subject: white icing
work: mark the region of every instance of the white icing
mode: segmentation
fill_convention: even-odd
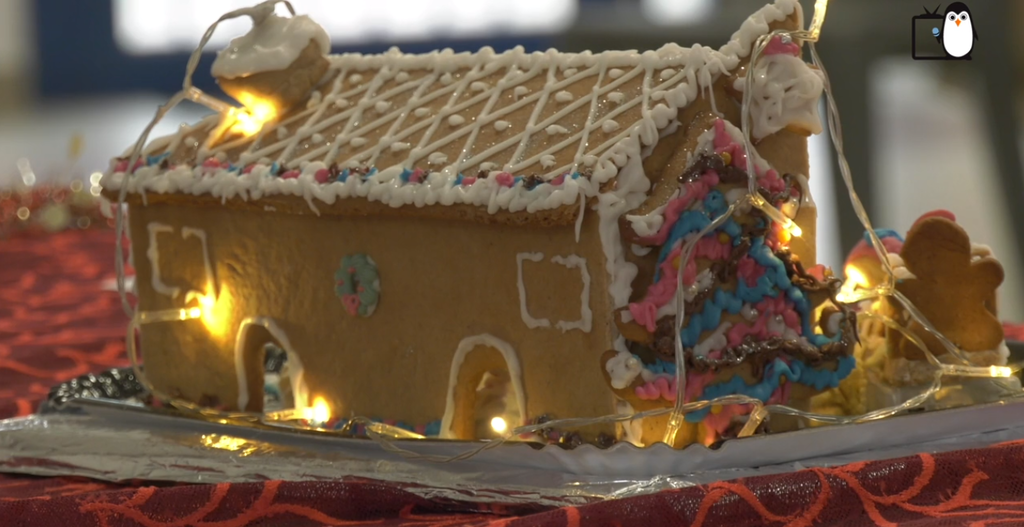
[[[660,74],[660,78],[666,80],[671,78],[677,74],[676,70],[671,68],[667,68],[663,70],[662,70]]]
[[[622,430],[622,438],[637,447],[643,447],[642,439],[643,425],[643,418],[619,423]],[[616,413],[620,415],[633,415],[637,413],[629,403],[620,399],[616,399]]]
[[[318,133],[315,133],[311,136],[311,140],[315,143],[320,143],[324,141],[324,136]]]
[[[391,101],[378,101],[374,106],[374,107],[378,113],[385,113],[391,106]]]
[[[979,260],[983,258],[990,257],[994,256],[992,249],[988,246],[983,244],[975,243],[971,243],[971,260],[974,261]]]
[[[313,90],[311,93],[306,105],[307,109],[316,107],[322,103],[322,93],[318,90]]]
[[[351,139],[349,143],[354,147],[359,147],[364,145],[369,141],[365,138],[361,137],[355,137]]]
[[[430,112],[429,108],[421,107],[423,108],[419,108],[415,109],[414,114],[417,117],[422,117],[420,118],[427,116]]]
[[[536,319],[530,315],[527,305],[527,294],[523,274],[523,262],[527,260],[535,262],[542,262],[544,257],[543,253],[518,253],[516,257],[517,267],[517,287],[519,294],[520,313],[523,321],[526,326],[531,329],[542,327],[551,327],[549,319]]]
[[[570,102],[572,101],[574,97],[570,92],[563,90],[556,93],[554,97],[555,101],[563,103]]]
[[[229,79],[243,77],[262,72],[283,70],[294,62],[311,41],[316,42],[324,56],[330,52],[330,38],[325,29],[306,15],[284,18],[273,13],[273,3],[264,3],[257,6],[236,11],[250,15],[254,21],[253,27],[246,34],[231,41],[228,47],[218,53],[211,70],[212,76]]]
[[[277,128],[276,133],[278,140],[284,140],[288,139],[290,135],[288,130],[284,126],[280,126],[282,127]]]
[[[570,131],[563,126],[554,124],[545,128],[546,133],[549,135],[567,134]]]
[[[564,76],[567,78],[573,77],[577,74],[578,70],[577,68],[568,68],[563,71]]]
[[[555,263],[561,264],[568,268],[576,268],[580,269],[583,286],[581,294],[581,316],[579,320],[575,321],[558,321],[555,326],[563,332],[573,329],[579,329],[587,334],[591,331],[592,323],[592,311],[590,307],[590,284],[591,280],[589,272],[586,265],[586,259],[575,255],[571,255],[566,257],[558,256],[554,257],[550,260]]]
[[[349,105],[350,104],[348,100],[344,98],[338,98],[334,99],[333,106],[339,109],[343,109]]]
[[[608,75],[611,79],[617,79],[622,76],[623,72],[621,69],[617,68],[611,68],[613,69],[609,70]]]
[[[653,249],[653,247],[637,245],[632,243],[631,248],[632,253],[637,256],[644,256],[650,253]]]
[[[358,84],[362,82],[364,77],[360,74],[352,74],[348,79],[350,83],[354,84]]]
[[[586,208],[586,197],[583,193],[580,196],[580,209],[576,219],[574,227],[575,240],[578,244],[579,242],[582,228],[582,224],[584,219]]]
[[[511,122],[500,120],[494,122],[494,129],[499,132],[503,132],[511,126]]]
[[[752,134],[755,139],[763,138],[789,126],[793,126],[816,135],[822,131],[818,108],[824,85],[823,77],[820,71],[812,68],[801,58],[786,54],[776,54],[760,57],[754,69],[753,95],[751,99]],[[746,78],[737,78],[733,87],[741,91],[745,90]]]
[[[449,126],[457,126],[461,125],[465,122],[465,118],[459,115],[452,115],[447,119]]]
[[[207,236],[205,230],[191,227],[181,227],[182,238],[186,240],[191,237],[199,238],[203,254],[205,275],[208,283],[216,289],[216,282],[211,258],[209,252]]]
[[[829,316],[827,321],[826,328],[828,335],[835,335],[839,334],[840,330],[840,325],[844,317],[843,313],[837,312]]]
[[[759,311],[755,307],[748,303],[745,303],[741,308],[740,315],[745,319],[752,322],[756,320],[759,315]]]
[[[606,133],[613,133],[621,127],[617,122],[611,119],[608,119],[603,122],[602,126],[602,130]]]
[[[901,255],[894,253],[887,253],[887,258],[892,268],[894,277],[899,280],[916,279],[916,276],[906,267]]]
[[[513,97],[517,102],[519,98],[529,93],[529,89],[524,86],[516,86],[513,90]]]
[[[554,155],[548,154],[541,157],[540,161],[541,167],[548,168],[556,164],[556,160]]]
[[[247,338],[249,329],[256,326],[265,328],[278,344],[286,353],[288,374],[293,393],[295,409],[309,408],[309,396],[308,389],[304,381],[304,371],[301,360],[295,351],[284,331],[279,327],[274,319],[266,317],[247,317],[240,323],[235,342],[234,357],[238,387],[238,408],[244,411],[249,401],[249,391],[247,382],[246,367],[244,352],[248,343]],[[263,356],[254,359],[262,365]]]
[[[607,373],[609,373],[611,386],[615,389],[623,389],[631,385],[636,377],[641,374],[642,366],[640,361],[629,352],[624,350],[618,352],[615,356],[608,360],[605,365]]]
[[[614,91],[607,94],[608,100],[616,104],[622,104],[625,100],[625,93]]]
[[[158,233],[173,233],[173,229],[171,226],[154,222],[150,222],[147,226],[149,237],[149,245],[146,252],[147,257],[150,263],[151,271],[151,283],[152,287],[156,292],[170,297],[175,299],[180,293],[180,288],[169,286],[163,282],[160,271],[159,252],[157,237]]]
[[[403,83],[407,81],[409,79],[409,75],[406,71],[402,71],[398,73],[397,73],[395,77],[395,81],[399,83]]]
[[[447,155],[441,152],[435,152],[428,157],[428,163],[432,165],[442,165],[447,162]]]
[[[410,144],[403,142],[395,142],[390,145],[391,151],[396,152],[404,151],[410,149]]]
[[[768,319],[766,324],[766,328],[769,333],[780,336],[784,339],[794,341],[802,339],[793,329],[786,325],[782,315],[776,315]]]
[[[732,322],[723,321],[717,329],[700,342],[693,348],[694,352],[697,356],[706,356],[712,351],[725,349],[728,345],[726,333],[732,326]]]
[[[482,92],[487,90],[491,87],[487,83],[479,81],[471,83],[470,88],[473,91],[478,92]]]
[[[452,427],[455,414],[455,392],[461,367],[468,353],[478,347],[489,347],[501,353],[506,363],[519,410],[521,418],[527,417],[526,396],[522,376],[522,370],[516,353],[510,344],[489,334],[482,334],[464,338],[458,345],[452,360],[445,409],[442,419],[440,437],[447,439],[455,439]],[[515,423],[514,427],[521,426],[523,422]]]

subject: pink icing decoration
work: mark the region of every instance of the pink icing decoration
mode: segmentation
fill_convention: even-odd
[[[566,176],[564,173],[559,175],[552,180],[550,182],[551,185],[556,185],[554,186],[562,185],[564,182]]]
[[[736,142],[726,130],[724,120],[718,119],[715,123],[714,147],[717,154],[727,153],[731,156],[733,165],[743,170],[747,170],[747,159],[744,147],[741,143]],[[761,187],[773,193],[785,191],[785,183],[774,169],[762,170],[755,165],[755,171],[758,178],[758,182]]]
[[[128,165],[129,161],[126,159],[120,161],[116,163],[115,167],[114,172],[126,172],[128,169]],[[139,168],[144,165],[142,158],[138,158],[131,171],[133,172]]]
[[[494,176],[498,184],[505,187],[509,187],[513,186],[514,182],[514,176],[510,173],[506,172],[502,172]]]
[[[358,296],[354,294],[343,295],[341,299],[343,305],[348,313],[353,316],[357,315],[357,311],[360,304]]]
[[[659,281],[649,287],[644,299],[640,302],[630,304],[629,309],[635,320],[646,327],[650,331],[654,331],[656,326],[656,310],[671,301],[676,291],[677,273],[672,263],[681,253],[683,244],[679,246],[672,250],[660,266],[661,275]],[[698,240],[692,257],[684,268],[683,281],[684,286],[692,285],[696,279],[696,258],[704,258],[712,260],[725,260],[729,258],[732,248],[730,244],[720,242],[716,238],[706,237]]]
[[[255,167],[255,165],[248,165],[243,169],[241,173],[244,174],[248,174],[252,172],[252,171]]]
[[[692,203],[703,200],[709,191],[720,182],[717,172],[709,170],[697,180],[686,183],[681,195],[669,202],[666,207],[663,225],[655,235],[638,239],[639,243],[646,245],[662,245],[666,240],[673,226],[683,212],[690,207]]]
[[[281,179],[295,179],[299,177],[300,173],[299,171],[295,170],[289,170],[291,171],[287,171],[281,175]]]
[[[755,287],[758,280],[764,275],[765,271],[764,267],[756,263],[757,262],[745,254],[738,262],[737,272],[740,278],[744,279],[748,287]]]
[[[776,298],[767,298],[759,302],[755,306],[760,315],[753,325],[737,324],[730,328],[727,334],[728,346],[735,347],[742,343],[743,339],[748,336],[752,336],[758,340],[765,340],[771,337],[782,336],[767,329],[767,322],[771,316],[782,315],[783,323],[797,334],[803,334],[799,316],[791,302],[781,295]]]
[[[475,183],[477,179],[476,177],[465,177],[462,181],[462,185],[467,186],[471,185]]]
[[[330,173],[328,169],[319,169],[314,173],[314,178],[317,182],[322,184],[327,182],[330,176]]]
[[[781,35],[777,35],[770,40],[763,52],[763,56],[777,55],[782,54],[791,55],[797,57],[801,57],[801,51],[799,46],[795,42],[783,43]]]
[[[221,168],[221,164],[217,159],[212,158],[205,160],[202,164],[202,168]]]
[[[423,179],[424,173],[423,169],[417,168],[410,174],[409,181],[413,183],[421,183]]]
[[[821,264],[817,264],[805,270],[807,274],[815,278],[820,281],[825,281],[825,274],[827,269],[825,265]]]

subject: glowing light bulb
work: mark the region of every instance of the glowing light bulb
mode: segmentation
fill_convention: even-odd
[[[827,10],[828,0],[816,0],[814,8],[814,12],[809,30],[810,36],[809,40],[816,41],[819,39],[820,34],[825,18]]]
[[[244,105],[246,109],[231,109],[230,114],[236,119],[229,129],[230,132],[236,133],[249,137],[258,133],[266,123],[276,118],[277,111],[273,103],[246,92],[239,95],[239,101]]]
[[[508,430],[508,425],[505,419],[499,416],[495,416],[497,417],[492,418],[490,424],[491,428],[495,432],[499,434],[503,434]]]
[[[314,401],[312,408],[309,409],[308,416],[313,423],[317,425],[325,423],[331,419],[331,409],[323,397],[317,397]]]
[[[856,292],[858,287],[868,287],[868,282],[866,276],[856,267],[852,265],[848,265],[844,271],[846,278],[839,292],[836,296],[837,300],[844,303],[849,303],[855,301],[857,297]]]
[[[1004,378],[1013,376],[1013,369],[1009,367],[1003,366],[990,366],[989,368],[990,376]]]
[[[790,219],[785,226],[785,227],[793,237],[802,237],[802,229],[794,222]]]

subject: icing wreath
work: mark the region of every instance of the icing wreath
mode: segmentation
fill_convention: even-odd
[[[335,274],[336,283],[335,288],[335,293],[341,300],[347,312],[352,316],[368,317],[372,315],[380,299],[380,285],[379,274],[375,262],[367,254],[357,253],[345,256],[341,261],[340,267]]]

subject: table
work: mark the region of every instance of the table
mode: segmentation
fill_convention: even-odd
[[[182,485],[141,481],[117,484],[74,478],[42,478],[0,474],[0,526],[98,525],[131,526],[354,525],[369,521],[376,525],[493,525],[498,526],[655,525],[991,525],[1024,523],[1024,441],[979,449],[909,457],[731,481],[570,508],[516,507],[429,501],[382,482],[347,479],[331,482],[282,482],[206,485]],[[126,365],[123,340],[126,320],[116,293],[103,290],[103,283],[113,277],[114,234],[109,230],[96,230],[25,236],[0,241],[0,418],[31,413],[54,384],[90,372]]]

